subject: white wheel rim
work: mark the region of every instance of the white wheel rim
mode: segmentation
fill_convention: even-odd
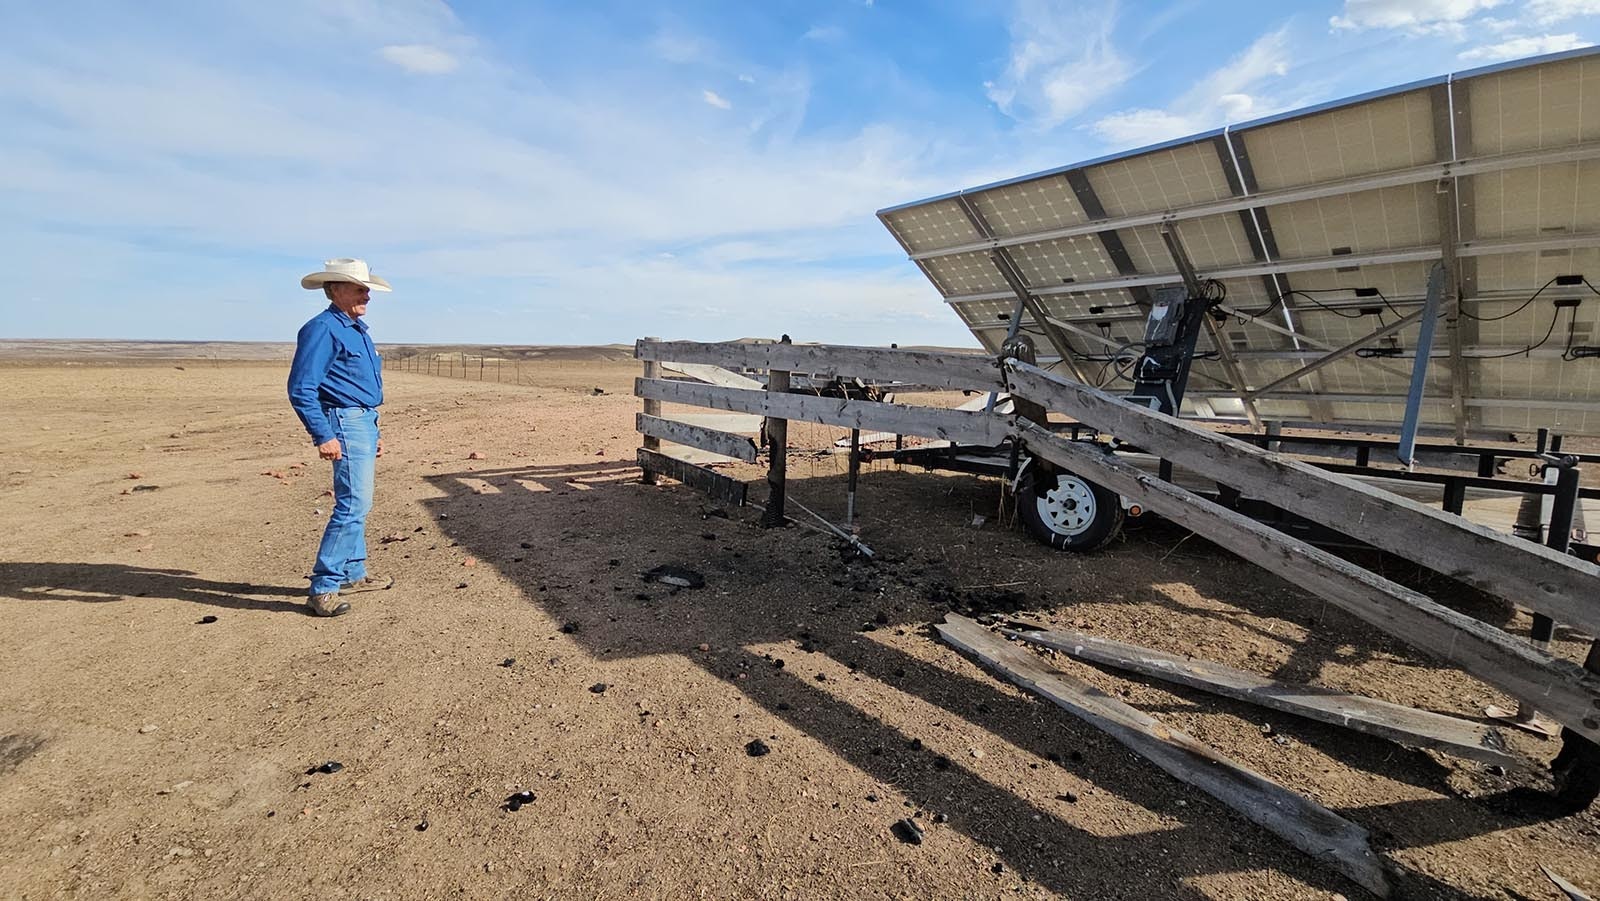
[[[1056,486],[1037,498],[1037,509],[1043,522],[1053,531],[1064,536],[1075,536],[1087,530],[1094,521],[1097,507],[1094,495],[1086,482],[1073,476],[1062,475],[1058,477]]]

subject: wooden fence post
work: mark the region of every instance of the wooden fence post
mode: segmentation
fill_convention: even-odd
[[[644,364],[644,378],[649,379],[660,379],[662,374],[661,362],[654,360],[647,360]],[[661,400],[645,399],[643,403],[643,411],[646,415],[659,417],[661,413]],[[659,452],[661,442],[659,438],[646,435],[643,440],[643,447],[647,450]],[[646,468],[642,475],[642,483],[652,485],[657,483],[657,474]],[[660,341],[659,337],[645,337],[643,341],[650,342]]]
[[[769,461],[767,508],[761,520],[764,527],[782,527],[786,522],[785,507],[787,436],[787,419],[768,417],[765,421],[763,431],[766,436],[770,456]],[[791,374],[789,370],[769,370],[767,389],[768,394],[786,394],[790,388]],[[780,343],[790,344],[789,336],[785,335]]]

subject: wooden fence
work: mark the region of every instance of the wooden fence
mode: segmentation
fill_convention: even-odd
[[[659,377],[659,364],[636,383],[636,394],[652,407],[639,426],[656,445],[640,452],[640,463],[650,478],[661,475],[743,497],[728,476],[662,455],[659,438],[723,454],[747,438],[702,427],[668,432],[659,422],[662,401],[760,415],[767,421],[769,516],[782,516],[785,446],[780,425],[794,420],[986,445],[1019,440],[1027,452],[1101,484],[1217,543],[1427,653],[1436,655],[1538,709],[1589,740],[1600,740],[1600,675],[1296,538],[1134,467],[1098,443],[1070,441],[1021,416],[791,394],[781,389],[790,372],[906,381],[952,389],[1006,392],[1068,416],[1253,498],[1258,498],[1594,635],[1600,635],[1600,567],[1362,483],[1123,401],[1096,389],[1014,360],[870,347],[816,345],[665,342],[642,340],[635,355],[648,364],[676,362],[768,371],[766,389],[732,388]]]

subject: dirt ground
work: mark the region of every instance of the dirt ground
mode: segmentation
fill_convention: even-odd
[[[563,360],[533,365],[536,386],[466,382],[401,371],[388,373],[377,503],[369,525],[372,569],[399,579],[392,591],[354,596],[351,616],[317,620],[301,606],[330,480],[283,398],[284,364],[0,365],[0,850],[0,898],[76,898],[1359,898],[1363,891],[1205,795],[1175,781],[1089,726],[987,674],[928,633],[949,610],[1019,611],[1098,634],[1466,716],[1508,699],[1180,530],[1154,523],[1092,557],[1056,553],[997,523],[997,481],[869,465],[857,507],[876,563],[847,559],[829,539],[804,529],[761,530],[751,509],[718,512],[681,485],[642,486],[633,463],[634,362]],[[1362,825],[1396,869],[1400,897],[1558,898],[1539,862],[1592,891],[1600,888],[1600,819],[1552,811],[1542,770],[1495,775],[1489,768],[1059,658],[1053,662]],[[842,458],[802,454],[791,458],[791,495],[825,516],[843,518]],[[1527,620],[1440,580],[1423,582],[1436,597],[1518,631]],[[705,588],[676,591],[639,575],[663,563],[703,572]],[[920,846],[897,841],[890,825],[913,815],[927,831]],[[1542,765],[1557,748],[1518,734],[1514,747]],[[834,431],[796,423],[791,439],[821,446]],[[504,801],[524,789],[536,797],[513,812]],[[1388,562],[1390,574],[1415,581],[1415,568]],[[1563,631],[1558,649],[1573,656],[1580,644]]]

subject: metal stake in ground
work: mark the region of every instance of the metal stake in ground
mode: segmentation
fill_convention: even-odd
[[[846,521],[846,526],[853,526],[854,520],[855,503],[860,465],[860,430],[856,428],[851,428],[850,437]]]
[[[781,527],[785,521],[785,496],[787,441],[787,420],[768,416],[763,431],[766,436],[770,454],[768,479],[769,491],[766,510],[761,525],[768,527]],[[769,370],[767,389],[768,394],[786,394],[790,387],[790,372],[786,370]],[[790,344],[789,336],[785,335],[780,343]]]

